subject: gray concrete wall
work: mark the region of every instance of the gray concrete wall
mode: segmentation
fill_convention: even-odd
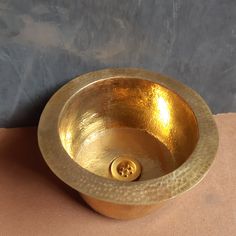
[[[28,0],[17,0],[7,1],[0,0],[0,127],[10,127],[37,124],[39,116],[47,100],[60,86],[79,74],[108,67],[140,67],[169,75],[190,86],[203,96],[214,113],[236,111],[236,1],[232,0],[163,0],[159,1],[147,0],[80,0],[61,1],[45,0],[38,1]]]

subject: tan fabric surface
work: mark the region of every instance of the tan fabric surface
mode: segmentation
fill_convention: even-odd
[[[209,235],[236,235],[236,112],[235,114],[219,115],[215,116],[220,136],[220,145],[215,162],[208,175],[197,187],[177,198],[154,213],[143,218],[131,221],[119,221],[106,218],[90,210],[79,197],[77,193],[58,180],[50,171],[44,162],[37,146],[36,128],[0,129],[0,235],[87,235],[91,236],[108,235],[131,236],[160,235],[166,236],[173,235],[177,236],[194,235],[198,236]]]

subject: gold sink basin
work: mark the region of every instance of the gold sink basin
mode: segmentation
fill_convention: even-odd
[[[205,175],[213,161],[218,145],[218,136],[216,126],[209,108],[200,96],[195,92],[179,82],[162,75],[139,69],[107,69],[86,74],[78,77],[68,83],[55,93],[46,106],[41,116],[38,131],[38,137],[40,149],[47,164],[58,177],[67,184],[78,191],[86,202],[94,209],[104,215],[119,219],[131,219],[145,215],[159,207],[168,200],[188,190],[198,183]]]

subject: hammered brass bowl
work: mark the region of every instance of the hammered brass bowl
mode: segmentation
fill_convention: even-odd
[[[113,218],[122,219],[136,218],[147,214],[160,206],[168,200],[188,190],[198,183],[205,175],[213,161],[218,145],[218,136],[216,126],[209,108],[200,96],[195,92],[179,82],[162,75],[138,69],[107,69],[86,74],[78,77],[68,83],[55,93],[46,106],[41,117],[38,130],[39,146],[45,160],[54,173],[67,184],[78,191],[87,203],[94,209],[102,214]]]

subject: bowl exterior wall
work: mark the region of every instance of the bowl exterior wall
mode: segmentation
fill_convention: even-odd
[[[163,206],[164,202],[161,202],[157,204],[153,205],[125,205],[117,204],[100,200],[80,193],[81,196],[87,204],[97,212],[105,216],[116,219],[123,220],[129,220],[142,217],[149,214],[162,206]]]

